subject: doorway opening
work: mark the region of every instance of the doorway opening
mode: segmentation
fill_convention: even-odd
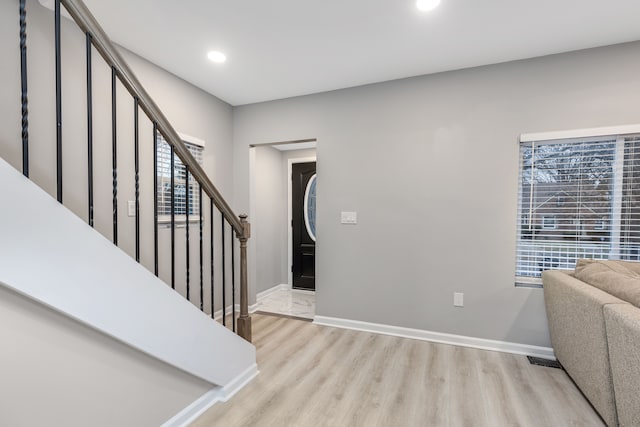
[[[313,319],[315,315],[315,242],[318,238],[315,219],[316,193],[319,177],[316,173],[316,139],[250,145],[250,215],[252,226],[253,253],[255,270],[256,311]],[[293,181],[294,172],[298,174],[298,180]],[[300,175],[301,166],[305,171]],[[308,169],[311,163],[314,169]]]

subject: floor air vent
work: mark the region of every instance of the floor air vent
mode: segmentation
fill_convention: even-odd
[[[546,367],[552,368],[563,369],[561,364],[558,361],[552,360],[536,357],[531,356],[527,356],[528,359],[531,364]]]

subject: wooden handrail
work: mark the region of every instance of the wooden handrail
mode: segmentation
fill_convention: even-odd
[[[208,177],[203,168],[195,159],[176,131],[143,86],[87,7],[81,0],[60,0],[77,25],[86,33],[90,35],[91,42],[109,66],[116,70],[117,76],[127,90],[137,101],[139,106],[154,124],[157,130],[174,149],[175,153],[180,159],[200,186],[233,229],[240,242],[240,311],[238,321],[238,335],[251,342],[251,320],[248,311],[247,242],[250,236],[250,225],[247,221],[247,215],[237,216]]]

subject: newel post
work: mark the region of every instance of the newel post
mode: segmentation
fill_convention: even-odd
[[[250,223],[246,221],[248,216],[244,214],[239,216],[242,227],[242,234],[236,233],[240,243],[240,312],[237,325],[238,327],[238,334],[247,341],[251,342],[252,336],[251,318],[248,312],[248,283],[247,260],[247,242],[250,237],[251,231]]]

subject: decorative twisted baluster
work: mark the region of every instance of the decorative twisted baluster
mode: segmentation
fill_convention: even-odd
[[[140,209],[140,194],[139,171],[139,99],[134,96],[134,167],[135,207],[135,258],[137,262],[140,262],[140,217],[139,213]]]
[[[199,212],[199,263],[200,283],[199,281],[200,289],[200,310],[204,312],[203,294],[204,290],[203,261],[203,222],[204,220],[202,202],[202,187],[198,184],[199,192],[198,204]]]
[[[57,201],[63,203],[62,152],[62,94],[61,49],[61,7],[60,0],[55,0],[55,20],[54,24],[55,32],[55,69],[56,91],[56,155],[57,177]]]
[[[117,95],[116,88],[117,70],[113,65],[111,68],[112,72],[112,204],[113,226],[113,241],[116,246],[118,243],[118,210],[117,187]]]
[[[187,165],[184,165],[185,169],[185,197],[184,201],[185,205],[185,216],[186,250],[186,299],[190,301],[190,236],[189,232],[190,212],[190,202],[189,179],[189,169]]]
[[[26,0],[20,0],[19,8],[20,10],[20,41],[21,63],[21,115],[22,119],[21,124],[22,128],[22,153],[23,173],[27,178],[29,175],[29,159],[28,142],[29,138],[28,125],[28,100],[27,77],[27,45],[26,22]]]

